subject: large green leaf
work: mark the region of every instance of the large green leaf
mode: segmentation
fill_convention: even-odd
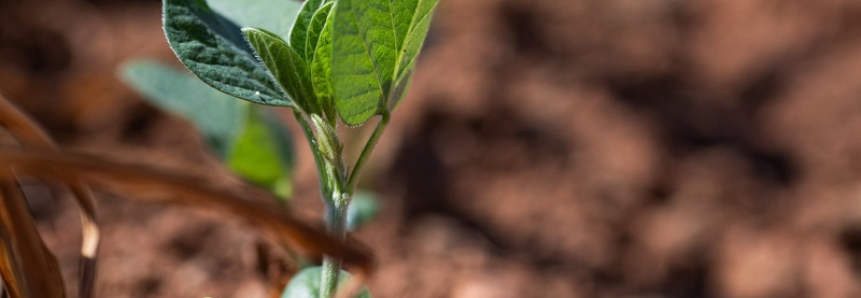
[[[235,172],[254,183],[268,188],[276,192],[280,197],[285,198],[291,196],[290,184],[292,175],[291,171],[293,167],[292,148],[289,143],[285,142],[286,130],[278,124],[278,120],[257,105],[248,110],[245,123],[242,131],[234,142],[227,158],[228,165]]]
[[[305,112],[319,114],[320,109],[316,102],[310,77],[310,71],[306,63],[293,48],[276,35],[272,33],[261,29],[250,28],[246,28],[241,31],[247,36],[248,40],[265,66],[278,82],[292,97],[295,103],[302,108]]]
[[[289,97],[275,82],[264,66],[254,57],[253,52],[245,40],[239,27],[232,21],[215,12],[202,0],[164,0],[164,29],[170,46],[184,65],[206,83],[223,92],[236,97],[258,103],[281,106],[294,106]]]
[[[427,33],[431,16],[439,0],[339,0],[336,5],[333,35],[332,66],[332,81],[336,107],[344,122],[351,125],[361,124],[374,115],[386,111],[391,105],[393,89],[405,90],[409,79],[410,70]],[[399,100],[403,92],[397,92],[395,100]]]
[[[192,122],[197,128],[209,144],[220,156],[224,157],[238,134],[247,109],[248,103],[234,98],[210,87],[187,72],[160,62],[148,60],[136,60],[123,65],[120,74],[124,81],[139,92],[151,103],[166,110],[180,115]]]
[[[335,19],[332,34],[332,81],[336,108],[343,121],[349,125],[360,125],[379,111],[380,103],[387,93],[392,81],[397,53],[394,24],[389,0],[368,0],[362,1],[338,0],[335,7]]]
[[[295,21],[291,30],[290,37],[290,44],[298,54],[304,58],[302,59],[310,60],[311,52],[314,48],[308,48],[307,43],[310,25],[313,17],[320,7],[323,1],[321,0],[306,0],[303,4]]]
[[[243,28],[251,27],[264,29],[274,33],[283,38],[287,37],[294,22],[298,17],[302,2],[294,0],[250,0],[246,1],[228,0],[207,0],[211,8],[234,22],[239,26]]]
[[[282,294],[281,298],[320,298],[319,291],[321,279],[322,268],[318,266],[306,268],[296,274],[289,283]],[[344,284],[350,277],[349,273],[342,270],[339,275],[339,286]],[[366,289],[362,289],[356,297],[361,298],[370,298],[370,295]]]

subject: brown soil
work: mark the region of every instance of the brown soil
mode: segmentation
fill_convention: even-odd
[[[356,234],[378,257],[377,273],[369,287],[375,297],[737,297],[861,297],[861,53],[861,2],[849,0],[697,0],[540,0],[443,0],[408,98],[398,109],[362,183],[381,194],[384,207],[380,218]],[[66,148],[182,163],[197,170],[219,169],[188,124],[149,106],[115,78],[116,65],[135,56],[174,61],[161,33],[158,1],[45,0],[0,2],[0,89],[35,116]],[[267,281],[257,270],[256,237],[241,223],[204,213],[122,200],[104,193],[99,200],[105,234],[98,283],[99,297],[265,297]],[[63,191],[27,183],[32,207],[50,247],[57,253],[72,289],[79,236],[76,212]],[[306,145],[298,143],[300,165],[295,202],[296,212],[307,215],[321,212]]]

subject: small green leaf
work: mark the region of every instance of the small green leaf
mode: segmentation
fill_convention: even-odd
[[[347,226],[348,230],[353,231],[362,226],[372,221],[377,215],[379,211],[379,203],[376,195],[370,192],[362,191],[357,191],[353,196],[347,212]]]
[[[397,41],[399,55],[397,60],[398,66],[394,74],[397,81],[408,80],[415,60],[423,44],[427,34],[432,15],[439,0],[411,0],[409,1],[395,1],[395,15],[398,16],[396,22],[398,29],[396,32],[398,36]]]
[[[274,33],[283,38],[287,37],[295,20],[299,18],[299,13],[302,3],[294,0],[258,0],[248,1],[226,0],[208,0],[210,7],[235,23],[240,27],[246,27],[261,28]]]
[[[400,1],[380,0],[339,0],[336,6],[333,34],[332,67],[332,81],[336,107],[343,121],[350,125],[359,125],[374,115],[386,112],[401,98],[408,86],[412,67],[427,33],[431,17],[439,0],[404,0]]]
[[[397,30],[399,45],[399,57],[397,58],[398,64],[394,74],[395,82],[392,92],[388,97],[388,106],[390,110],[393,110],[405,95],[409,88],[412,79],[413,69],[417,57],[426,38],[429,29],[429,25],[438,2],[438,0],[414,0],[410,1],[395,1],[395,15],[401,16],[404,20],[408,18],[410,21],[405,33],[402,27]],[[404,22],[399,21],[398,24],[402,25]],[[399,34],[406,34],[402,36]]]
[[[314,48],[311,63],[311,78],[314,90],[319,104],[329,118],[335,120],[337,118],[333,101],[333,96],[331,84],[331,56],[332,52],[331,39],[331,31],[333,20],[332,8],[335,4],[330,2],[321,7],[313,17],[309,31],[309,47]],[[312,32],[320,32],[317,34],[312,34]]]
[[[305,57],[307,61],[312,61],[318,42],[327,22],[331,10],[335,3],[327,3],[319,8],[311,19],[307,33],[307,38],[305,41],[306,45],[305,46],[307,53]]]
[[[215,12],[202,0],[164,0],[164,28],[169,44],[183,64],[203,81],[213,87],[232,96],[262,104],[281,106],[294,106],[289,97],[275,82],[264,66],[256,59],[237,25],[232,21]]]
[[[315,14],[321,6],[322,0],[306,0],[302,6],[290,33],[290,44],[296,52],[306,60],[310,60],[311,52],[314,48],[307,48],[307,42],[310,25]]]
[[[320,298],[319,292],[321,279],[322,269],[320,266],[306,268],[297,273],[289,283],[283,292],[280,298]],[[349,273],[342,270],[339,275],[339,286],[342,286],[351,277]],[[369,298],[371,297],[367,289],[363,288],[356,297],[361,298]]]
[[[147,60],[136,60],[123,65],[121,69],[121,78],[139,92],[151,103],[166,110],[180,115],[192,122],[197,128],[209,144],[221,157],[225,156],[241,126],[248,103],[234,98],[218,91],[205,84],[186,71],[159,62]]]
[[[247,37],[249,42],[256,52],[260,60],[279,83],[281,87],[291,95],[297,105],[301,107],[305,112],[316,114],[320,114],[320,109],[316,102],[310,77],[310,71],[307,66],[305,61],[291,47],[275,34],[261,29],[250,28],[246,28],[241,30]]]
[[[246,121],[242,132],[235,140],[227,159],[228,165],[232,170],[252,182],[259,185],[264,186],[274,191],[280,189],[282,197],[289,197],[290,192],[283,183],[290,182],[292,165],[292,147],[280,140],[286,138],[286,131],[278,124],[276,119],[258,106],[252,106],[247,111]]]

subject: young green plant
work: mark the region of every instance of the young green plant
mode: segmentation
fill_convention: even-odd
[[[290,196],[283,183],[290,178],[289,171],[259,170],[257,163],[279,164],[289,170],[292,160],[284,142],[265,141],[273,139],[287,139],[267,119],[267,113],[255,105],[230,103],[235,97],[256,104],[291,108],[311,148],[319,179],[321,195],[326,205],[327,232],[332,236],[343,241],[346,237],[349,209],[361,171],[390,120],[391,115],[408,90],[417,56],[426,37],[437,0],[308,0],[301,4],[286,0],[163,0],[164,28],[168,42],[181,62],[206,85],[227,95],[217,95],[209,91],[180,97],[193,100],[206,99],[205,103],[196,102],[185,116],[198,124],[215,121],[214,130],[200,130],[236,173],[285,196]],[[341,278],[341,262],[334,258],[325,256],[322,268],[311,268],[299,273],[285,290],[284,297],[332,297]],[[351,164],[344,160],[344,144],[338,132],[339,125],[360,126],[375,117],[379,118],[370,137],[364,145],[358,158]],[[196,108],[210,105],[227,106],[228,113],[214,112],[202,113]],[[129,81],[147,81],[146,76],[131,70],[126,76],[135,77]],[[147,90],[155,98],[163,89]],[[167,76],[157,75],[149,80],[165,80]],[[174,88],[187,91],[200,89],[199,87]],[[168,103],[164,106],[181,106],[186,103]],[[184,79],[166,79],[178,83]]]

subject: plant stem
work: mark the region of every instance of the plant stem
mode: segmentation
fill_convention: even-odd
[[[332,148],[341,148],[341,144],[337,137],[331,138],[325,135],[327,130],[319,128],[316,138],[328,138],[330,143],[338,142],[330,145],[328,150],[337,151],[330,155],[322,154],[313,144],[311,149],[315,151],[315,159],[317,163],[323,197],[326,204],[326,221],[327,231],[329,235],[341,241],[345,241],[346,235],[346,216],[358,178],[360,172],[380,138],[388,123],[390,118],[388,113],[384,113],[361,153],[351,173],[349,173],[343,162],[340,149],[335,150]],[[324,255],[320,288],[320,298],[332,298],[336,292],[341,268],[341,260]],[[307,122],[301,121],[310,143],[314,141],[314,136]]]
[[[341,154],[342,146],[335,130],[330,127],[326,127],[327,122],[316,120],[315,124],[316,132],[315,154],[319,161],[317,170],[320,177],[320,184],[323,200],[326,205],[326,225],[328,234],[339,241],[345,241],[346,235],[346,215],[352,195],[345,188],[347,173]],[[341,268],[341,260],[324,255],[319,292],[320,298],[333,298],[336,292]]]
[[[317,143],[311,127],[302,115],[298,111],[294,111],[294,117],[301,127],[310,147],[312,155],[314,156],[315,165],[318,173],[318,179],[320,186],[321,196],[326,199],[330,194],[329,183],[324,174],[323,166],[323,159],[317,148]]]
[[[387,112],[382,114],[380,122],[379,122],[362,151],[350,175],[346,186],[346,190],[351,193],[353,192],[358,181],[358,175],[369,158],[371,153],[375,147],[387,125],[390,119],[390,114]]]
[[[327,232],[332,236],[339,240],[344,241],[346,237],[346,215],[349,204],[349,197],[345,197],[337,191],[335,193],[341,198],[331,198],[332,204],[327,204],[327,213],[326,217],[327,225]],[[329,298],[334,297],[338,284],[341,267],[341,260],[328,256],[324,256],[322,271],[320,291],[320,298]]]

